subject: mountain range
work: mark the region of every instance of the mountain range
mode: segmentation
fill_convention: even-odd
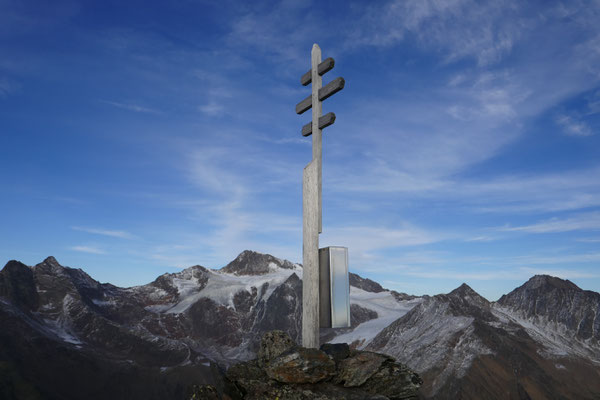
[[[14,260],[7,263],[0,273],[0,399],[26,399],[185,398],[192,384],[209,383],[219,386],[223,368],[255,356],[263,333],[276,329],[285,330],[296,342],[301,343],[302,265],[252,251],[245,251],[225,267],[215,270],[196,265],[176,273],[162,275],[149,284],[127,288],[97,282],[82,270],[61,266],[52,256],[32,267]],[[351,328],[321,329],[321,342],[346,342],[355,348],[388,354],[420,374],[424,381],[420,397],[429,399],[600,399],[600,294],[580,289],[570,281],[539,274],[494,302],[490,302],[464,284],[449,293],[432,296],[414,296],[384,289],[380,284],[350,273]]]

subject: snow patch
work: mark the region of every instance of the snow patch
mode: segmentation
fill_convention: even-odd
[[[154,313],[162,313],[168,310],[173,307],[176,303],[167,303],[165,304],[160,304],[152,305],[144,307],[146,311],[148,311]]]
[[[104,300],[92,299],[92,302],[97,305],[102,307],[103,306],[116,306],[117,304],[115,300],[116,299]]]
[[[190,280],[178,279],[174,279],[174,283],[177,287],[180,293],[180,301],[172,307],[163,311],[167,313],[183,313],[192,305],[202,298],[208,298],[223,306],[234,308],[233,298],[235,294],[243,290],[251,292],[252,287],[261,288],[265,282],[269,284],[268,289],[262,299],[266,301],[277,287],[287,280],[294,273],[298,274],[298,269],[291,270],[287,269],[276,268],[274,271],[263,275],[249,276],[239,276],[218,271],[209,271],[208,281],[204,289],[198,291],[198,284],[196,279]]]
[[[370,292],[351,286],[350,289],[350,303],[374,311],[378,314],[377,318],[361,323],[353,330],[335,337],[329,343],[352,343],[356,341],[360,342],[359,349],[366,347],[372,340],[379,333],[393,322],[404,315],[423,300],[420,298],[409,300],[399,301],[395,299],[391,292],[387,291],[376,293]]]
[[[48,330],[65,342],[77,345],[81,345],[82,341],[72,332],[66,321],[59,319],[58,320],[44,319],[44,321]]]

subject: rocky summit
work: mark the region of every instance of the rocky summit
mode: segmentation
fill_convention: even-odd
[[[417,374],[387,355],[364,351],[351,350],[347,344],[323,345],[320,350],[300,347],[283,331],[271,331],[263,336],[258,358],[233,365],[226,373],[220,390],[212,385],[195,386],[190,400],[211,399],[237,399],[260,400],[265,399],[294,400],[314,399],[329,400],[368,400],[417,399],[422,380]]]

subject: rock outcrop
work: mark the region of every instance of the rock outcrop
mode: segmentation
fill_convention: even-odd
[[[423,382],[417,374],[387,355],[364,351],[351,350],[347,344],[324,344],[320,350],[303,348],[295,344],[287,334],[281,331],[271,331],[263,336],[258,358],[233,365],[226,373],[224,379],[228,383],[221,392],[209,385],[195,386],[191,399],[211,398],[212,399],[253,400],[276,398],[280,400],[337,399],[355,400],[417,399],[419,388]]]

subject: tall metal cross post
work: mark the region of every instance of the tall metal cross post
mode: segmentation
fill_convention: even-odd
[[[304,168],[303,175],[303,297],[302,346],[308,348],[319,348],[319,235],[322,231],[322,129],[334,123],[335,119],[335,114],[331,112],[322,117],[322,101],[343,89],[345,82],[343,78],[337,78],[322,88],[322,76],[334,67],[334,61],[331,57],[321,62],[321,50],[318,45],[314,43],[311,53],[311,70],[301,77],[301,83],[305,86],[312,82],[312,94],[296,105],[296,114],[301,114],[312,107],[312,122],[303,126],[302,131],[303,136],[308,136],[312,134],[312,161]]]

